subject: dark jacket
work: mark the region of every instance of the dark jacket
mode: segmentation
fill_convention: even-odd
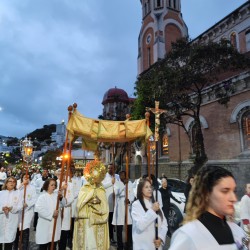
[[[168,187],[165,189],[161,187],[159,190],[161,192],[163,207],[163,209],[162,209],[166,218],[169,216],[170,201],[170,197],[171,198],[175,201],[179,203],[181,202],[178,200],[173,196],[171,191],[169,187]]]

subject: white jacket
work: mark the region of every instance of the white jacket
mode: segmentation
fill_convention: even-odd
[[[166,219],[163,214],[163,211],[162,213],[163,217],[161,220],[161,217],[154,212],[154,210],[150,208],[152,205],[151,203],[145,200],[145,204],[147,208],[149,208],[147,211],[144,210],[139,200],[136,200],[132,205],[132,214],[131,212],[133,222],[132,225],[133,248],[133,250],[155,250],[155,246],[153,242],[155,238],[155,220],[158,216],[158,233],[159,239],[160,237],[165,245],[166,234],[168,228]],[[161,250],[162,246],[157,249]],[[181,249],[184,250],[185,248]]]
[[[39,244],[46,244],[52,241],[52,234],[53,230],[54,222],[53,214],[56,209],[57,197],[57,193],[55,192],[51,194],[45,192],[41,195],[40,195],[35,206],[39,216],[36,231],[36,243]],[[60,239],[61,231],[61,210],[59,207],[59,215],[58,213],[56,228],[54,240],[55,242],[59,240]],[[65,206],[66,202],[64,198],[63,199],[60,203],[60,207]]]
[[[236,244],[219,245],[217,241],[204,225],[198,220],[193,221],[188,223],[178,229],[173,235],[171,240],[171,244],[169,250],[181,250],[185,249],[192,250],[237,250],[239,249]],[[244,236],[243,230],[239,226],[232,222],[228,222],[233,234],[234,239],[237,244],[242,244],[242,239]]]
[[[35,204],[37,200],[36,190],[34,186],[30,184],[29,183],[26,187],[26,194],[25,203],[29,206],[24,209],[24,215],[23,230],[30,228],[32,219],[33,219],[34,214],[34,210]],[[19,212],[19,228],[21,231],[22,217],[22,210],[23,210],[22,208]],[[20,194],[20,198],[23,202],[24,194],[24,188],[23,185],[19,190]]]
[[[20,198],[19,191],[17,190],[10,191],[6,190],[2,190],[4,191],[0,191],[0,239],[0,243],[10,243],[14,241],[15,240],[18,224],[18,214],[19,212],[22,208],[22,201]],[[6,216],[2,210],[4,206],[12,207],[12,209],[7,216]]]

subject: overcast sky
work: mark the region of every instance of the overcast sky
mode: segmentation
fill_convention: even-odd
[[[102,113],[102,103],[103,96],[108,89],[116,86],[125,90],[129,96],[133,98],[133,90],[137,74],[137,62],[138,38],[141,22],[141,7],[140,0],[0,0],[0,135],[21,137],[46,124],[58,124],[63,120],[67,121],[67,107],[75,102],[78,104],[78,110],[87,117],[96,118]],[[194,38],[213,25],[242,4],[247,0],[182,0],[182,9],[183,17],[189,29],[190,38]]]

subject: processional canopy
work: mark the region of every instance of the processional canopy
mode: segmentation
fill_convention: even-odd
[[[138,120],[113,121],[107,120],[100,120],[88,118],[84,116],[75,109],[71,115],[67,127],[69,138],[72,141],[76,140],[78,137],[82,137],[83,145],[82,143],[82,148],[86,150],[93,151],[97,151],[98,142],[131,142],[140,139],[147,140],[153,133],[147,125],[146,119]]]

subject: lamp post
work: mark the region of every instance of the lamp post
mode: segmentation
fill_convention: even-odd
[[[21,153],[23,157],[23,161],[26,162],[25,171],[25,177],[27,180],[28,176],[28,171],[29,163],[32,161],[33,145],[29,137],[29,139],[28,140],[27,136],[25,139],[20,141],[20,145]],[[24,217],[26,198],[26,194],[27,184],[24,184],[24,190],[23,203],[22,216],[21,225],[20,238],[19,245],[19,249],[22,249],[22,241],[23,231]]]

